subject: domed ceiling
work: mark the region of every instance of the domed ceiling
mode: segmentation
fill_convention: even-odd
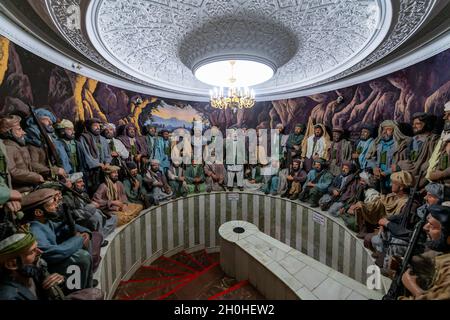
[[[17,1],[16,8],[26,19],[15,14],[16,18],[29,27],[50,27],[54,34],[67,42],[61,52],[72,51],[73,56],[83,54],[87,66],[98,69],[107,76],[120,78],[131,85],[144,86],[151,93],[156,90],[166,96],[198,101],[207,99],[209,86],[197,80],[192,73],[196,65],[211,58],[236,54],[249,56],[254,59],[267,61],[276,71],[272,79],[254,88],[259,100],[298,96],[306,89],[312,89],[323,84],[332,83],[361,72],[388,57],[422,29],[447,6],[449,1],[376,0],[90,0],[25,0]],[[12,4],[2,8],[14,15]],[[26,6],[33,8],[34,12],[23,12]]]
[[[192,92],[206,91],[208,87],[196,80],[191,70],[193,60],[206,56],[220,55],[243,49],[267,56],[277,65],[278,70],[272,80],[257,88],[260,94],[277,93],[285,88],[300,87],[334,75],[347,66],[351,66],[368,55],[371,44],[379,45],[391,23],[392,9],[383,1],[314,1],[309,2],[262,0],[240,1],[209,0],[167,1],[135,1],[93,0],[89,6],[86,20],[89,37],[96,48],[108,61],[127,73],[148,82]]]

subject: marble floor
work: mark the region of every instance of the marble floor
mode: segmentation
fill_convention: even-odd
[[[246,281],[239,282],[232,278],[226,276],[220,267],[218,253],[209,254],[204,250],[189,254],[184,252],[179,253],[169,258],[165,257],[161,257],[149,266],[142,266],[133,276],[130,280],[121,282],[114,296],[114,300],[264,300],[263,296]]]

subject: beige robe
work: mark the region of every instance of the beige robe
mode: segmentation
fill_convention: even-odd
[[[117,227],[123,225],[129,222],[138,215],[143,209],[143,205],[134,203],[129,203],[125,191],[123,184],[119,180],[115,185],[117,193],[117,199],[109,199],[107,192],[108,189],[105,183],[102,183],[99,187],[97,191],[94,195],[92,200],[99,204],[102,211],[109,216],[110,215],[116,215],[118,220]],[[118,200],[126,205],[122,211],[116,206],[110,202],[114,200]]]
[[[7,157],[8,168],[11,179],[13,189],[15,189],[21,192],[26,192],[30,191],[36,185],[40,184],[40,179],[43,177],[38,173],[33,171],[33,167],[32,164],[33,162],[28,149],[26,146],[21,146],[12,140],[6,139],[4,141]]]
[[[401,213],[402,210],[408,200],[408,194],[401,197],[394,193],[391,193],[387,195],[381,195],[373,189],[366,190],[366,199],[363,204],[362,209],[357,211],[357,215],[359,214],[362,219],[372,225],[377,225],[379,220],[384,217],[389,217],[393,215]]]
[[[435,273],[434,280],[430,288],[417,297],[406,297],[402,296],[398,298],[401,300],[450,300],[450,253],[435,257]]]

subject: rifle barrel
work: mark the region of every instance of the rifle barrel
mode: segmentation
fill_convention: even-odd
[[[37,117],[33,107],[29,104],[29,109],[34,121],[40,132],[42,137],[43,137],[44,141],[48,148],[47,156],[49,157],[49,160],[52,165],[57,166],[61,164],[61,160],[58,154],[55,146],[53,142],[48,135],[46,131]]]
[[[403,287],[401,278],[408,268],[411,260],[413,252],[418,242],[420,233],[423,231],[423,227],[425,224],[427,215],[425,213],[418,223],[416,223],[412,234],[405,254],[403,258],[400,270],[396,275],[392,282],[387,294],[383,296],[383,300],[393,300],[397,299],[400,294],[400,291]],[[411,213],[412,204],[417,194],[417,189],[418,189],[420,180],[424,173],[425,172],[421,171],[418,179],[415,184],[414,188],[410,197],[409,197],[407,206],[405,206],[407,211],[403,211],[404,213],[401,223],[403,227],[406,227],[406,224],[411,214],[416,214],[415,212]]]
[[[118,160],[119,160],[119,164],[125,171],[127,175],[130,179],[133,184],[136,183],[137,179],[138,178],[133,177],[130,170],[129,169],[126,164],[125,165],[119,155]]]

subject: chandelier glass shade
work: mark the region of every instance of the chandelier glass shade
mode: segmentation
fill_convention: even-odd
[[[251,87],[262,83],[273,77],[274,73],[274,68],[264,63],[248,60],[230,59],[228,60],[223,60],[208,62],[196,68],[194,72],[196,78],[201,81],[212,86],[219,87]]]
[[[230,108],[234,110],[239,109],[244,109],[253,107],[255,103],[255,95],[254,90],[249,89],[249,86],[259,84],[268,80],[274,75],[274,69],[268,65],[260,62],[245,60],[222,60],[205,64],[196,69],[195,75],[199,80],[217,87],[210,91],[210,103],[213,108],[222,109]]]

